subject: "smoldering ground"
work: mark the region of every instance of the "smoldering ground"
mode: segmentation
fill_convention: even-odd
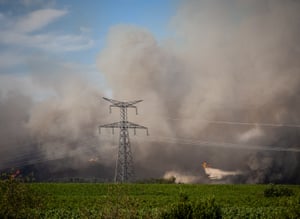
[[[285,183],[300,183],[298,172],[299,163],[300,118],[299,114],[300,52],[300,3],[296,1],[248,1],[244,0],[183,1],[178,8],[177,13],[170,22],[173,32],[172,38],[159,42],[148,30],[139,27],[124,25],[112,27],[107,37],[106,45],[97,58],[97,65],[115,99],[126,100],[145,99],[139,106],[140,115],[135,116],[133,111],[129,113],[129,120],[147,126],[151,132],[148,138],[141,132],[131,138],[137,178],[160,177],[171,171],[185,175],[198,177],[197,182],[208,182],[201,165],[202,161],[207,161],[214,167],[229,171],[242,171],[243,175],[225,181],[244,183],[280,182]],[[43,74],[44,70],[33,65],[31,79],[36,89],[48,89],[51,93],[38,101],[14,91],[1,97],[1,111],[2,117],[1,139],[17,139],[21,142],[30,142],[27,146],[28,150],[39,151],[37,157],[44,160],[66,157],[77,157],[71,162],[57,165],[54,169],[68,168],[79,169],[89,165],[88,160],[97,154],[97,163],[113,170],[117,150],[118,136],[108,137],[108,131],[99,136],[97,132],[97,125],[118,121],[118,112],[113,110],[113,115],[108,115],[108,103],[99,100],[104,91],[89,83],[80,72],[74,77],[66,67],[59,66]],[[1,156],[12,159],[19,154],[10,150],[20,144],[4,140]]]

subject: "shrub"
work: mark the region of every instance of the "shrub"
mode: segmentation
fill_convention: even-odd
[[[208,198],[204,200],[196,203],[193,208],[193,218],[204,219],[218,219],[222,218],[222,216],[221,207],[216,203],[214,198]]]
[[[300,218],[300,198],[299,196],[289,200],[287,204],[287,211],[286,209],[284,217],[288,219],[296,219]]]
[[[136,183],[143,184],[175,184],[176,179],[173,175],[172,177],[166,179],[164,178],[153,178],[141,180],[136,182]]]
[[[193,210],[192,205],[188,202],[178,202],[180,203],[173,204],[167,211],[162,214],[162,218],[167,219],[192,219],[193,217]]]
[[[0,181],[0,218],[34,218],[35,213],[37,209],[41,208],[42,204],[42,200],[38,194],[30,189],[23,181],[21,178],[17,178],[12,174],[2,174]]]
[[[124,184],[113,184],[109,186],[106,201],[107,202],[103,205],[104,207],[103,211],[101,213],[101,218],[130,218],[132,219],[139,218],[139,205],[138,201],[134,198],[129,196],[129,189],[128,185]]]
[[[272,184],[264,190],[264,196],[267,197],[275,197],[290,196],[294,195],[294,191],[291,189],[283,186],[275,185]]]
[[[221,219],[222,217],[221,207],[216,203],[214,198],[210,198],[196,202],[190,202],[187,195],[183,193],[179,193],[179,202],[172,205],[166,211],[162,213],[162,218],[167,219],[190,219],[194,218],[199,219]]]

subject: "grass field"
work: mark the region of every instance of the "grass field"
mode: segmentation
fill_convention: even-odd
[[[213,211],[220,210],[220,214],[214,217],[203,216],[202,218],[221,218],[300,218],[300,186],[284,186],[256,185],[195,185],[173,184],[107,184],[61,183],[32,183],[26,185],[26,189],[41,198],[37,201],[41,204],[38,208],[31,207],[31,215],[36,215],[35,218],[177,218],[182,218],[182,214],[187,218],[201,218],[201,216],[189,215],[191,211],[195,212],[202,208]],[[274,192],[274,188],[285,192],[279,193]],[[266,192],[269,188],[270,194],[267,198]],[[285,193],[286,188],[292,193]]]

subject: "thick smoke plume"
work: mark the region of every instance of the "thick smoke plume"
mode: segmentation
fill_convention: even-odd
[[[99,159],[98,171],[102,166],[113,165],[113,159],[108,159],[107,154],[111,154],[112,147],[106,141],[102,141],[100,145],[97,127],[104,119],[107,114],[106,105],[101,106],[102,104],[100,100],[103,95],[100,90],[85,79],[82,74],[77,69],[81,66],[76,66],[61,64],[55,60],[44,59],[35,57],[31,66],[31,75],[26,78],[26,83],[21,79],[15,82],[13,90],[9,88],[2,93],[0,101],[1,119],[1,125],[0,130],[1,138],[0,167],[2,170],[6,168],[21,168],[39,164],[37,176],[40,180],[67,176],[77,177],[79,173],[95,168],[88,161],[93,157],[97,156],[97,162]],[[106,176],[102,176],[94,170],[92,176],[87,173],[81,175],[93,177],[108,177],[106,171],[102,171]],[[29,88],[34,90],[34,95],[30,95],[25,85],[29,81]],[[3,83],[13,80],[4,78]]]
[[[173,172],[191,177],[190,172],[194,175],[197,182],[209,183],[200,165],[205,159],[215,167],[226,171],[241,170],[244,175],[225,182],[254,183],[279,182],[286,183],[299,183],[300,156],[299,152],[300,128],[294,125],[300,124],[300,104],[299,100],[300,90],[300,2],[291,0],[285,1],[208,0],[182,1],[171,23],[174,33],[167,41],[159,41],[147,30],[139,27],[124,25],[112,27],[107,38],[106,47],[101,51],[97,60],[98,69],[103,73],[115,99],[126,100],[145,99],[139,106],[140,116],[129,113],[129,120],[148,126],[151,136],[147,137],[140,133],[131,139],[137,178],[160,177]],[[106,170],[113,170],[116,154],[117,135],[113,138],[97,135],[97,125],[112,122],[118,119],[118,112],[113,110],[113,115],[109,116],[107,111],[108,103],[98,101],[105,91],[100,90],[84,79],[83,74],[69,73],[75,70],[63,66],[45,71],[41,66],[33,65],[31,80],[36,89],[46,88],[49,93],[38,100],[20,93],[16,90],[1,95],[0,103],[1,115],[1,146],[1,160],[10,161],[5,158],[12,158],[16,147],[24,152],[15,155],[27,157],[29,153],[38,160],[52,160],[68,157],[74,158],[65,163],[60,162],[51,170],[59,170],[67,167],[73,170],[85,168],[91,158],[98,154],[97,161],[103,170],[99,175],[104,178],[113,176]],[[28,142],[26,149],[18,142]],[[260,145],[251,149],[251,145]],[[284,150],[292,147],[293,151]],[[266,150],[260,150],[264,146]]]
[[[270,148],[295,148],[299,150],[299,128],[293,127],[260,126],[260,123],[283,124],[300,124],[299,114],[300,52],[299,44],[300,34],[300,3],[296,1],[233,1],[184,1],[172,21],[176,36],[166,42],[157,42],[153,35],[146,30],[130,26],[120,26],[112,28],[108,37],[107,47],[101,53],[98,60],[99,69],[105,74],[115,98],[128,99],[142,98],[146,100],[141,106],[144,116],[139,122],[147,123],[152,133],[152,141],[149,145],[140,141],[136,159],[140,167],[146,165],[148,170],[159,173],[173,170],[194,171],[195,175],[203,174],[200,170],[202,161],[207,160],[215,166],[227,170],[241,169],[248,173],[239,182],[256,183],[275,181],[280,182],[299,182],[297,171],[299,164],[299,153],[258,151],[250,150],[245,145],[263,145]],[[182,139],[198,139],[210,142],[226,142],[235,143],[234,149],[223,144],[223,148],[210,147],[209,143],[203,148],[182,143]],[[209,123],[209,121],[225,121],[254,123],[254,125],[244,125],[220,123]],[[160,141],[159,137],[169,138],[168,141]]]

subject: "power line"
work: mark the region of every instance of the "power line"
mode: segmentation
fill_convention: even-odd
[[[143,141],[154,142],[159,143],[174,144],[187,145],[199,147],[210,147],[230,149],[249,150],[274,151],[272,152],[292,152],[299,153],[300,149],[296,148],[275,147],[271,147],[266,145],[252,145],[236,143],[220,142],[209,141],[205,140],[193,139],[180,138],[164,136],[159,136],[147,138],[139,137],[137,136],[138,139],[143,139]],[[33,156],[31,155],[30,159],[25,159],[26,157],[20,159],[20,157],[28,155],[22,154],[18,158],[18,156],[14,157],[14,162],[13,160],[10,164],[8,160],[4,161],[4,163],[2,159],[2,166],[5,166],[5,163],[7,166],[11,165],[15,167],[20,167],[56,160],[67,158],[75,157],[82,154],[82,152],[89,151],[89,148],[83,147],[85,148],[70,155],[66,154],[61,155],[50,158],[45,156],[42,151],[41,151]]]
[[[207,141],[195,139],[190,140],[190,139],[177,138],[171,137],[157,137],[154,139],[153,137],[149,139],[145,139],[146,141],[153,142],[161,143],[174,144],[178,144],[195,146],[208,147],[227,148],[234,149],[255,150],[269,151],[286,152],[296,152],[296,153],[300,152],[300,148],[294,148],[276,147],[272,147],[265,145],[252,145],[235,143],[219,142]]]
[[[263,145],[250,145],[238,143],[217,142],[211,141],[207,141],[195,139],[191,139],[168,137],[160,137],[162,136],[150,139],[145,139],[152,142],[175,144],[181,144],[194,146],[226,148],[239,149],[254,150],[290,152],[300,152],[300,149],[296,148],[274,147]],[[7,158],[12,158],[16,161],[22,164],[22,160],[25,160],[26,158],[31,156],[31,160],[27,160],[23,162],[23,164],[27,163],[31,163],[35,161],[35,160],[40,162],[46,159],[43,154],[44,150],[45,149],[39,148],[38,153],[32,154],[33,150],[19,150],[22,152],[15,153],[5,157],[6,159],[1,162],[4,163],[9,163],[11,159],[7,159]],[[217,120],[198,120],[196,121],[211,123],[219,124],[238,125],[243,125],[252,126],[256,125],[261,126],[280,127],[284,127],[299,128],[300,125],[296,124],[276,123],[257,123],[241,122],[237,122]],[[32,142],[18,145],[18,147],[22,146],[33,145],[37,146],[41,144],[41,142]],[[170,118],[170,117],[166,120],[193,120],[195,119],[181,118]],[[6,152],[10,153],[9,149],[6,148],[1,150],[1,153]],[[60,159],[64,157],[70,157],[63,155]],[[134,129],[138,127],[136,127],[128,127]],[[4,145],[8,146],[11,144],[6,144]],[[109,128],[114,128],[113,126]]]
[[[22,144],[15,145],[15,147],[6,148],[6,149],[0,151],[2,155],[4,154],[3,158],[0,161],[0,163],[5,163],[14,162],[18,160],[30,157],[37,157],[37,156],[41,157],[45,157],[44,153],[48,150],[47,149],[40,140],[39,142],[35,142]],[[88,142],[91,142],[97,139],[93,138],[87,138],[83,140],[82,140],[77,144],[81,145],[88,144]],[[110,135],[103,134],[104,137],[106,137],[106,141],[110,141],[112,136]],[[93,148],[95,148],[95,146],[94,146],[90,148],[83,147],[84,149],[79,150],[81,151],[89,151]],[[20,149],[24,149],[24,146],[34,146],[34,147],[26,149],[27,150],[16,150],[16,148]],[[55,142],[52,142],[52,145],[55,145]],[[95,145],[98,143],[94,142],[92,143]],[[5,145],[8,146],[12,146],[9,144]]]
[[[0,161],[1,166],[8,166],[12,165],[19,164],[23,165],[24,164],[28,165],[28,163],[34,164],[34,160],[38,159],[39,160],[47,159],[47,155],[44,153],[48,151],[46,147],[42,146],[43,145],[40,141],[39,143],[35,143],[35,145],[40,145],[40,146],[36,151],[32,148],[29,149],[25,151],[13,151],[14,153],[5,154],[4,158]],[[92,151],[91,149],[95,148],[95,146],[90,148],[84,147],[80,148],[80,150],[74,150],[70,152],[67,153],[71,153],[73,157],[74,156],[80,155],[84,152]],[[86,139],[80,141],[80,145],[88,145],[86,144],[96,139]],[[64,156],[66,157],[70,157],[70,155],[68,155],[64,154],[61,158],[61,160]],[[28,145],[34,145],[34,143],[30,144],[24,144],[21,146]],[[54,156],[54,160],[55,159],[62,155],[57,155],[59,156]],[[96,141],[92,144],[96,145]],[[20,145],[16,146],[20,148]]]
[[[19,167],[41,163],[54,160],[59,160],[59,159],[75,157],[85,152],[91,151],[90,148],[88,148],[84,147],[77,151],[72,151],[74,152],[66,154],[62,154],[51,157],[45,155],[44,153],[47,149],[41,150],[34,154],[24,154],[19,154],[16,156],[12,156],[10,157],[14,159],[12,160],[7,159],[5,160],[1,160],[0,166],[4,166],[1,168],[9,167],[7,166]]]
[[[281,127],[296,128],[300,128],[300,124],[279,123],[269,123],[251,122],[243,122],[235,121],[217,120],[210,120],[191,118],[179,118],[165,117],[165,120],[171,120],[178,121],[191,120],[196,121],[194,120],[205,123],[219,124],[232,125],[251,126],[271,127],[275,127],[279,128]],[[161,117],[163,117],[162,115]]]

